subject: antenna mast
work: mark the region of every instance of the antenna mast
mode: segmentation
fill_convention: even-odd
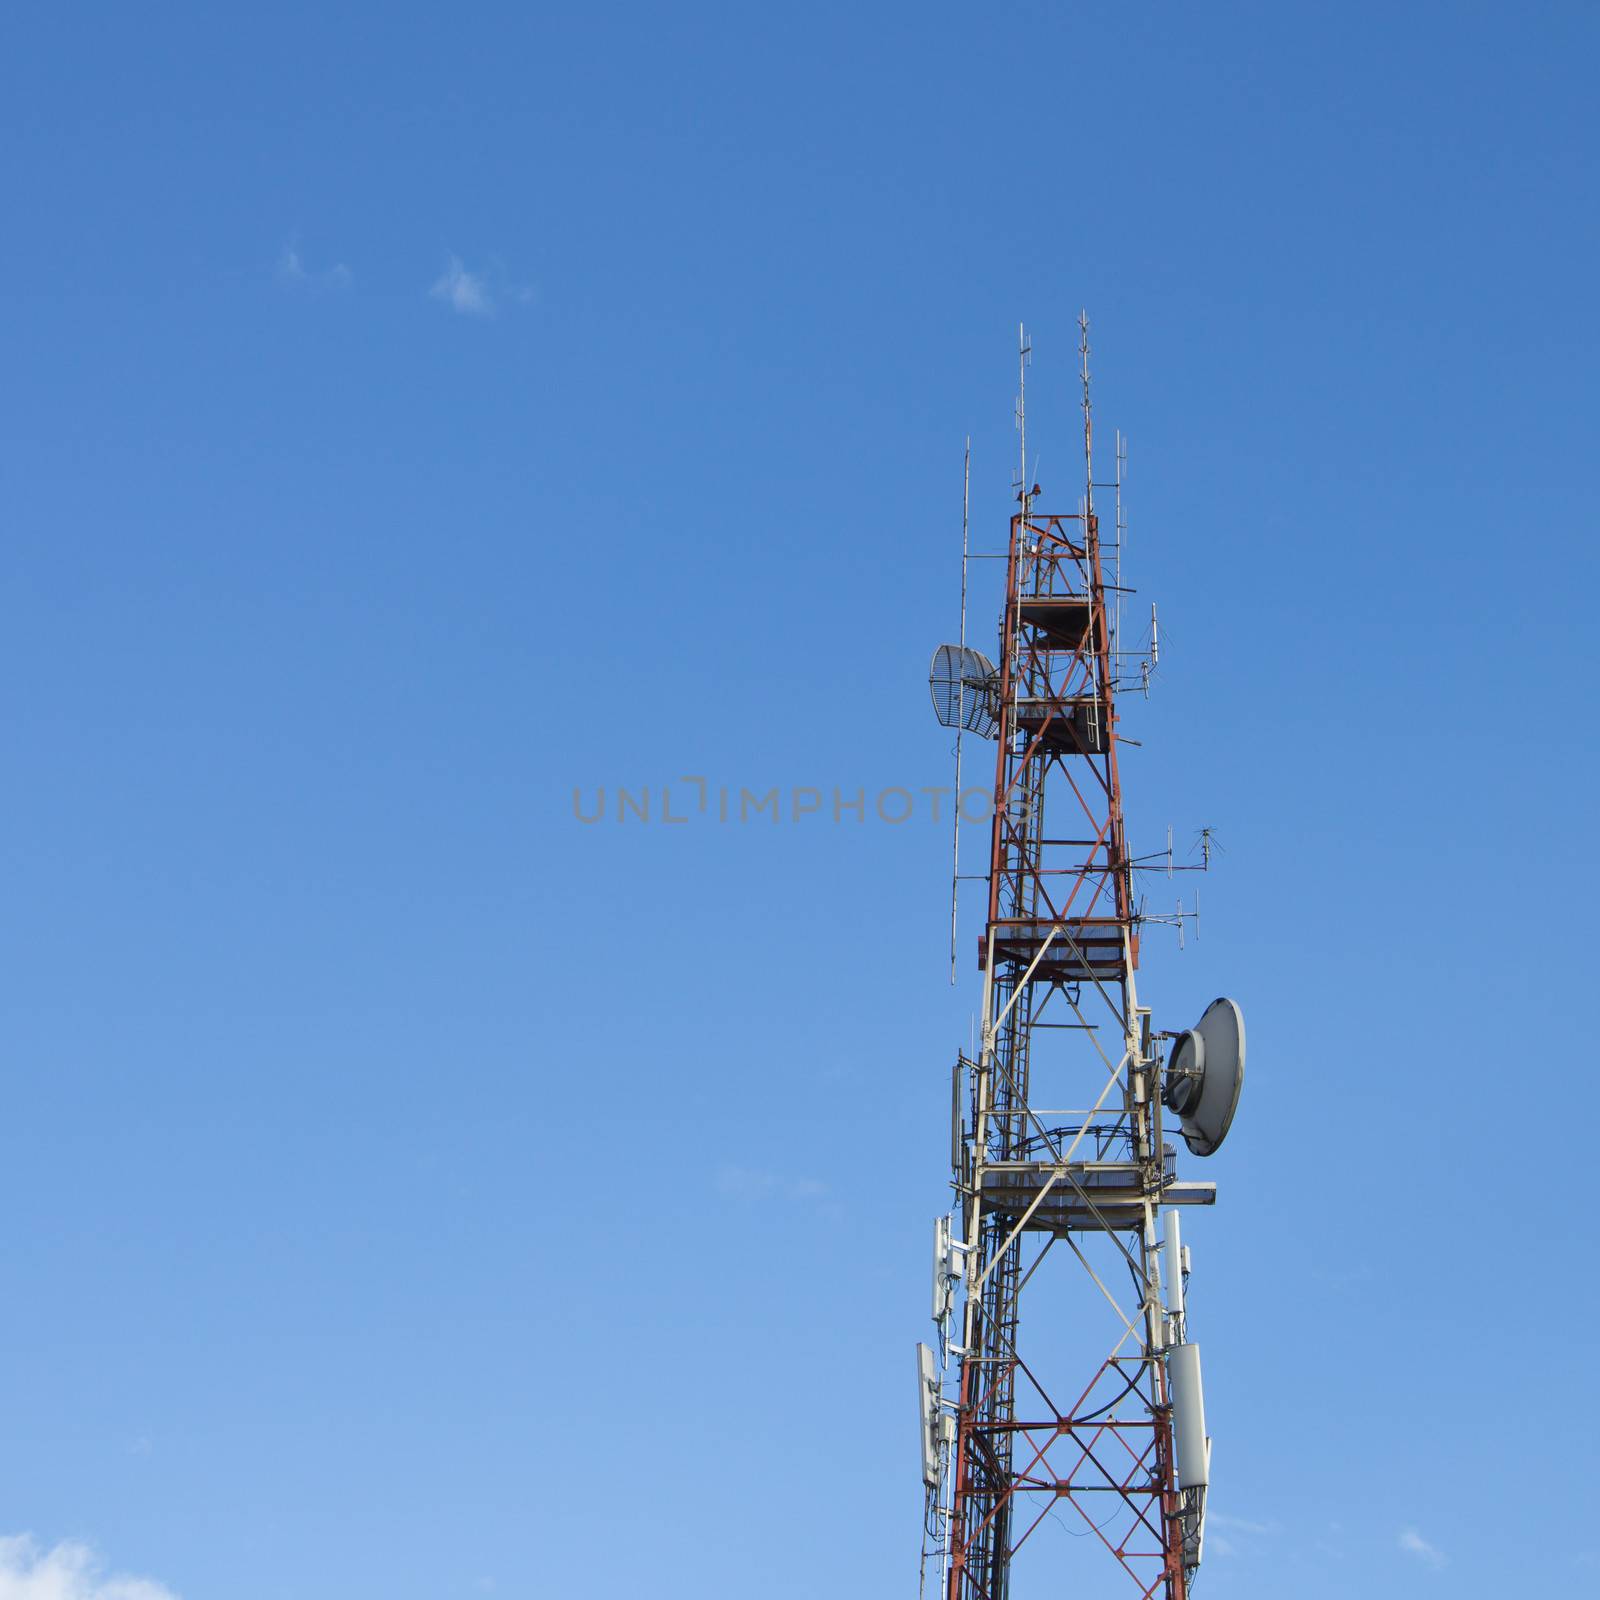
[[[960,871],[959,854],[961,815],[962,736],[966,719],[966,696],[969,691],[964,678],[958,691],[958,718],[956,726],[952,829],[953,841],[952,894],[950,936],[950,982],[953,987],[957,981],[957,924]],[[963,659],[966,651],[966,623],[969,544],[970,466],[970,434],[966,439],[964,455],[961,584],[959,646]]]
[[[1193,1031],[1158,1035],[1136,989],[1142,925],[1185,920],[1142,913],[1134,891],[1136,872],[1172,869],[1169,850],[1135,859],[1125,842],[1115,652],[1095,500],[1087,315],[1079,317],[1085,488],[1078,514],[1038,512],[1027,468],[1024,381],[1031,347],[1019,327],[1020,482],[1010,528],[998,667],[984,684],[987,736],[998,738],[985,926],[977,948],[983,991],[976,1048],[956,1059],[951,1138],[953,1209],[935,1228],[934,1307],[938,1352],[919,1346],[926,1509],[923,1567],[940,1572],[944,1600],[1012,1600],[1013,1594],[1060,1594],[1108,1551],[1145,1599],[1184,1600],[1201,1556],[1209,1461],[1196,1348],[1188,1339],[1183,1292],[1188,1254],[1179,1241],[1180,1209],[1214,1202],[1215,1184],[1179,1180],[1170,1130],[1201,1155],[1217,1149],[1231,1122],[1243,1073],[1244,1025],[1232,1001],[1217,1001]],[[950,726],[950,665],[936,667],[935,708]],[[1021,1317],[1023,1290],[1043,1318]],[[1164,1038],[1179,1040],[1163,1073]],[[964,560],[961,668],[966,662]],[[1121,436],[1116,481],[1120,525]]]
[[[1094,512],[1093,498],[1091,385],[1089,361],[1090,348],[1088,334],[1089,325],[1086,310],[1081,310],[1079,318],[1085,472],[1085,516],[1092,521]]]

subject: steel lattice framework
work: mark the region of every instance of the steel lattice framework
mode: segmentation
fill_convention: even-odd
[[[1109,1552],[1131,1581],[1110,1591],[1184,1600],[1197,1557],[1201,1489],[1178,1488],[1165,1353],[1183,1334],[1181,1285],[1161,1291],[1161,1207],[1211,1201],[1214,1186],[1179,1182],[1164,1134],[1157,1036],[1135,990],[1141,925],[1121,801],[1116,693],[1119,671],[1091,467],[1081,510],[1071,515],[1041,513],[1026,487],[1011,527],[997,676],[999,734],[986,915],[979,951],[983,980],[981,1048],[957,1062],[952,1152],[959,1232],[947,1256],[950,1290],[964,1280],[964,1306],[943,1324],[945,1375],[937,1385],[946,1423],[940,1462],[929,1484],[926,1558],[938,1557],[947,1600],[1007,1600],[1017,1572],[1059,1568],[1044,1549],[1063,1527]],[[1085,338],[1084,445],[1092,463]],[[1024,1293],[1046,1304],[1039,1320],[1022,1318]]]

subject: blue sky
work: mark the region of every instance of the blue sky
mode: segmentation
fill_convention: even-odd
[[[1190,1230],[1217,1481],[1205,1593],[1236,1598],[1580,1590],[1600,1563],[1582,1468],[1594,1436],[1583,999],[1591,987],[1594,512],[1596,14],[1590,6],[835,7],[310,7],[54,7],[11,17],[0,57],[0,171],[10,247],[0,254],[0,673],[6,758],[1,1035],[0,1535],[1,1600],[299,1600],[911,1593],[920,1507],[908,1348],[926,1333],[927,1225],[942,1204],[947,1070],[977,993],[945,984],[946,830],[926,819],[577,824],[572,791],[676,783],[877,792],[946,781],[949,748],[926,708],[927,652],[954,630],[962,438],[972,434],[975,543],[995,548],[1010,507],[1015,324],[1034,333],[1029,419],[1043,486],[1071,507],[1076,312],[1091,311],[1099,420],[1130,435],[1131,575],[1164,619],[1159,690],[1130,713],[1129,817],[1146,844],[1211,824],[1225,844],[1198,945],[1153,947],[1143,989],[1172,1027],[1226,990],[1250,1019],[1251,1074],[1235,1135],[1209,1168],[1223,1202]]]

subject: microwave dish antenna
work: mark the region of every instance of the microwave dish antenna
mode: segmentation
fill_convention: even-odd
[[[1191,1152],[1204,1157],[1214,1153],[1226,1137],[1236,1112],[1243,1082],[1245,1062],[1245,1029],[1241,1010],[1235,1001],[1225,997],[1214,1000],[1194,1027],[1177,1036],[1168,1059],[1162,1098],[1165,1105],[1179,1116],[1183,1135]]]
[[[975,733],[987,738],[995,738],[999,730],[999,679],[993,663],[979,651],[962,645],[942,644],[933,653],[929,677],[930,694],[937,719],[943,726]]]

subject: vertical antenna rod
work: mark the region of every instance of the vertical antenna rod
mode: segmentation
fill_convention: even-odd
[[[1122,491],[1126,458],[1126,441],[1119,428],[1115,434],[1114,516],[1116,540],[1115,577],[1116,593],[1112,626],[1112,649],[1114,658],[1120,653],[1122,597],[1122,562],[1126,533],[1126,525],[1123,508]]]
[[[962,676],[958,690],[958,714],[956,727],[952,830],[953,838],[952,900],[950,934],[950,982],[953,987],[957,982],[957,916],[958,912],[961,774],[961,743],[965,720],[965,699],[966,625],[969,536],[970,478],[970,434],[965,443],[962,530],[961,599],[959,639]]]
[[[1019,359],[1019,385],[1016,409],[1016,423],[1019,434],[1019,474],[1018,487],[1023,516],[1025,521],[1030,508],[1030,482],[1028,477],[1025,410],[1026,369],[1031,347],[1028,342],[1023,323],[1019,323],[1018,355]]]
[[[1082,388],[1083,392],[1082,405],[1084,424],[1085,480],[1085,516],[1093,516],[1092,419],[1090,390],[1089,343],[1089,324],[1086,311],[1080,311],[1079,323]]]

